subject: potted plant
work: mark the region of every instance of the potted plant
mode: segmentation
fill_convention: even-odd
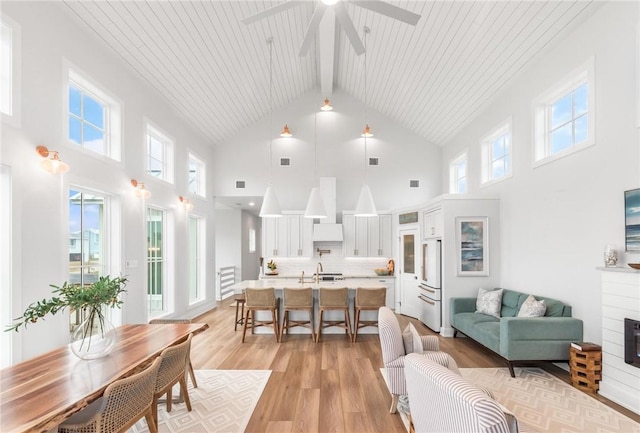
[[[266,274],[269,275],[277,275],[278,273],[277,269],[277,265],[272,258],[267,264],[268,269],[271,270]]]
[[[22,327],[26,328],[29,323],[34,323],[49,314],[53,315],[68,308],[72,311],[80,311],[84,319],[73,332],[70,345],[73,353],[83,359],[92,359],[107,355],[113,347],[115,335],[115,328],[105,316],[106,308],[120,307],[123,302],[120,298],[120,294],[126,291],[127,278],[123,276],[113,278],[109,276],[100,276],[98,280],[87,286],[65,282],[60,286],[50,285],[53,289],[53,297],[30,304],[21,316],[15,319],[13,324],[8,327],[7,331],[13,330],[17,331]]]

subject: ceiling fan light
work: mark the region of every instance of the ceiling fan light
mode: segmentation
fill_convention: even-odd
[[[359,196],[354,215],[364,217],[370,217],[377,216],[377,212],[376,208],[370,189],[366,183],[364,183]]]
[[[287,124],[285,124],[285,125],[282,132],[281,132],[280,136],[283,137],[287,138],[292,137],[292,133],[291,133]]]
[[[328,98],[326,98],[322,107],[321,108],[322,111],[332,111],[333,109],[333,108],[330,104],[330,102]]]
[[[326,218],[327,216],[323,200],[318,187],[313,187],[311,191],[304,215],[305,218],[310,218],[317,219]]]
[[[261,217],[282,217],[283,215],[276,195],[271,185],[270,184],[267,188],[259,215]]]
[[[332,6],[339,2],[339,0],[321,0],[322,3],[327,6]]]
[[[361,135],[361,137],[369,138],[374,136],[374,135],[371,131],[370,127],[367,123]]]

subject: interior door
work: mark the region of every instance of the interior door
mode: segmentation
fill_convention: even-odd
[[[420,246],[419,237],[419,229],[414,229],[400,230],[400,292],[401,294],[400,313],[418,319],[421,317],[421,310],[422,306],[418,297],[420,293],[419,286],[419,250]]]

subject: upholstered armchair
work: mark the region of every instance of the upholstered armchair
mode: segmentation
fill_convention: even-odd
[[[489,393],[469,383],[456,372],[441,365],[419,354],[410,354],[405,357],[405,371],[411,416],[416,433],[474,432],[481,433],[513,433],[522,432],[514,415],[494,400]]]
[[[413,351],[413,338],[408,331],[403,334],[395,313],[387,307],[380,307],[378,317],[379,335],[383,360],[385,380],[392,397],[390,413],[395,413],[400,395],[407,395],[404,367],[405,355]],[[419,336],[423,351],[420,356],[425,356],[458,372],[456,362],[447,354],[439,351],[438,336]]]

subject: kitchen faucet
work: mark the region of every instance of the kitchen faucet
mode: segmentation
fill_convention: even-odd
[[[315,282],[318,283],[319,281],[319,276],[320,272],[323,272],[323,267],[320,261],[317,263],[316,272],[314,278]]]

